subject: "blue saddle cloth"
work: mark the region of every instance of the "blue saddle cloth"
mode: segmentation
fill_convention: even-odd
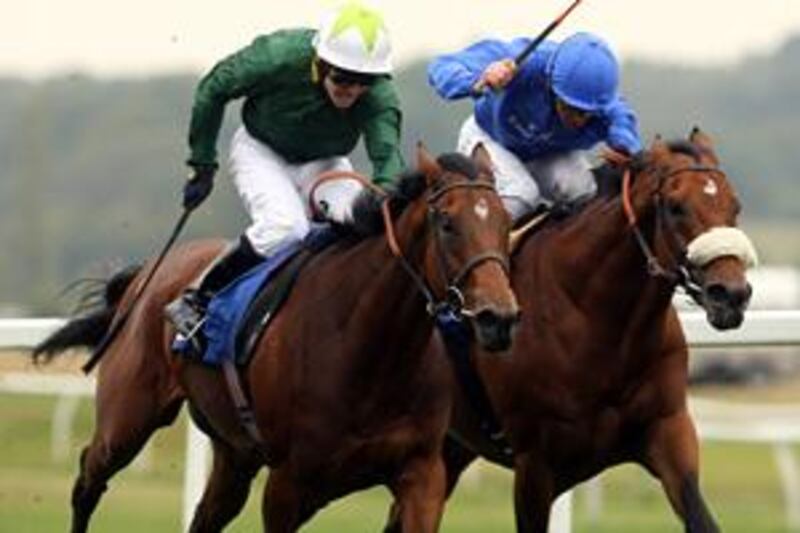
[[[301,240],[284,245],[264,261],[239,277],[213,297],[208,305],[206,321],[203,326],[203,332],[207,341],[207,347],[202,359],[205,364],[218,366],[227,360],[234,360],[237,335],[250,305],[261,289],[286,262],[303,249],[304,244]]]

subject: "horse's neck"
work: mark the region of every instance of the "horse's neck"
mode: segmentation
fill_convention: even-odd
[[[620,199],[600,200],[594,203],[569,225],[554,233],[548,246],[545,260],[550,262],[554,276],[559,280],[558,284],[585,313],[600,316],[607,315],[610,309],[616,314],[631,317],[648,317],[666,312],[674,289],[662,279],[655,278],[648,273],[646,260],[628,224]],[[646,238],[652,237],[648,221],[641,220],[641,229]]]
[[[385,238],[377,238],[365,243],[367,250],[352,261],[364,261],[373,266],[372,271],[357,281],[359,296],[355,306],[350,312],[352,321],[368,324],[369,338],[366,342],[376,348],[360,350],[365,354],[372,352],[368,357],[374,357],[377,352],[382,357],[400,356],[406,360],[417,354],[421,355],[432,331],[432,322],[425,310],[425,298],[410,275],[403,267],[400,259],[391,255]],[[425,215],[411,205],[397,223],[396,230],[403,255],[406,261],[421,274],[420,265],[424,256],[426,243]]]

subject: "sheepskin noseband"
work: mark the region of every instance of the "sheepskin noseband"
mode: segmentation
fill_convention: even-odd
[[[757,265],[758,260],[754,245],[746,234],[740,229],[733,227],[715,227],[701,234],[689,243],[687,250],[687,257],[690,263],[698,267],[702,267],[716,259],[725,256],[732,256],[737,257],[749,268]]]

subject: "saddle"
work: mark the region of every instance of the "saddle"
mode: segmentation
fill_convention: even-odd
[[[271,256],[217,293],[208,305],[207,317],[203,331],[207,340],[207,347],[202,358],[203,363],[213,366],[219,366],[232,360],[239,367],[246,366],[252,357],[254,349],[282,305],[287,299],[300,272],[310,259],[335,241],[337,236],[334,231],[326,227],[314,231],[302,242],[291,243],[278,250]]]

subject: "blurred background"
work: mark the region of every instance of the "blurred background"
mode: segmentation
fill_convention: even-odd
[[[216,61],[250,42],[256,35],[283,27],[313,26],[326,4],[317,0],[270,1],[238,0],[202,5],[184,0],[123,2],[30,0],[13,4],[0,20],[0,244],[0,317],[67,316],[76,301],[63,291],[75,279],[104,276],[121,266],[158,252],[180,213],[180,191],[186,175],[186,134],[195,83]],[[696,124],[711,134],[744,206],[740,224],[756,243],[763,266],[753,273],[755,309],[800,308],[800,178],[800,1],[764,0],[759,2],[586,0],[552,36],[556,41],[577,30],[595,31],[608,39],[623,61],[623,92],[638,113],[644,136],[684,137]],[[434,53],[456,50],[481,37],[535,36],[568,5],[569,0],[419,1],[380,1],[393,37],[397,67],[395,76],[404,108],[404,147],[410,161],[414,144],[421,139],[435,152],[451,150],[470,105],[440,102],[426,85],[425,67]],[[69,489],[78,451],[91,432],[91,399],[83,398],[72,407],[68,432],[54,433],[55,411],[66,407],[54,396],[0,394],[0,531],[63,531],[67,524]],[[800,531],[800,517],[797,480],[793,445],[779,452],[767,443],[705,443],[703,481],[710,504],[726,531]],[[99,509],[95,531],[173,531],[179,528],[184,434],[174,427],[160,435],[138,466],[120,476]],[[699,397],[775,405],[792,416],[800,402],[800,358],[793,348],[778,350],[709,350],[693,353],[693,393]],[[594,489],[577,492],[574,531],[680,531],[657,485],[642,472],[627,466],[609,473]],[[508,473],[482,465],[459,492],[442,526],[444,531],[513,531]],[[374,531],[380,528],[388,500],[382,491],[372,491],[332,507],[308,531]],[[246,222],[223,172],[214,195],[192,218],[185,236],[237,236]],[[259,522],[259,490],[254,497],[232,531],[253,531]],[[0,356],[0,373],[35,372],[21,355]],[[218,145],[223,155],[237,118],[238,104],[231,104]],[[361,147],[355,158],[357,168],[369,172]],[[79,357],[52,371],[73,373]]]

